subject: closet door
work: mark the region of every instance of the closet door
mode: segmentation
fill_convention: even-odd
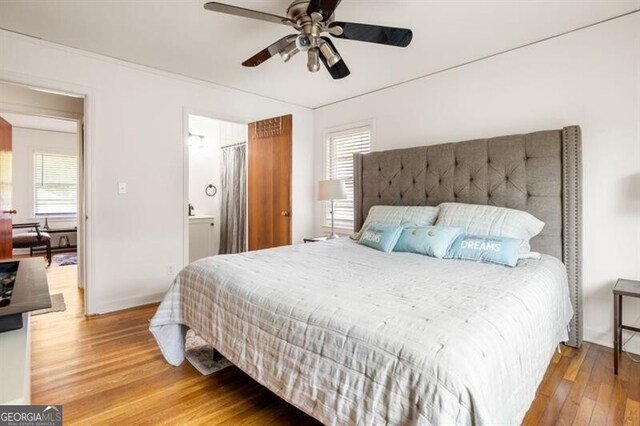
[[[248,244],[249,250],[255,250],[280,246],[291,244],[291,181],[292,159],[292,116],[288,115],[260,121],[249,124],[248,147]]]

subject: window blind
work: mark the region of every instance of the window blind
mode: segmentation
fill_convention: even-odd
[[[353,229],[354,219],[354,209],[353,154],[358,153],[366,153],[370,152],[371,139],[371,130],[370,126],[363,126],[336,132],[329,132],[326,137],[326,175],[328,179],[344,179],[345,183],[348,199],[334,201],[334,210],[335,226],[339,228],[349,229]],[[331,223],[330,206],[328,202],[325,208],[325,225],[329,226]]]
[[[34,153],[34,215],[39,216],[68,215],[77,215],[78,171],[78,160],[77,156],[40,153]]]

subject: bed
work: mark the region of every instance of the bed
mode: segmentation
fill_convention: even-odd
[[[531,241],[533,249],[543,254],[540,259],[522,259],[515,268],[466,261],[436,259],[409,253],[385,254],[360,245],[348,238],[203,259],[181,270],[149,326],[169,364],[179,365],[184,359],[184,335],[191,328],[247,374],[292,404],[326,424],[517,424],[523,419],[552,356],[561,341],[577,347],[581,344],[580,244],[580,129],[574,126],[559,130],[359,155],[355,157],[355,215],[356,231],[373,205],[435,205],[447,201],[497,205],[525,210],[547,223],[542,233]]]

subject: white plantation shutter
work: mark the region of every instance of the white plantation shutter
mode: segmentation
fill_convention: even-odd
[[[326,137],[326,173],[327,179],[344,179],[349,199],[334,201],[334,210],[335,226],[339,228],[349,229],[353,229],[354,219],[353,186],[353,153],[366,153],[370,152],[371,139],[371,130],[370,126],[363,126],[355,128],[336,132],[329,132]],[[330,226],[331,222],[330,207],[330,202],[327,202],[325,210],[325,225]]]
[[[77,211],[78,173],[78,160],[76,156],[40,153],[34,153],[34,215],[39,216],[62,215],[75,215]]]

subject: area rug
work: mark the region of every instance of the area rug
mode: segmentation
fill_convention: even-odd
[[[75,265],[78,263],[77,260],[77,253],[66,253],[64,254],[60,254],[53,256],[53,261],[59,266]]]
[[[185,350],[187,360],[203,375],[209,375],[228,367],[233,364],[224,357],[217,361],[213,361],[214,348],[194,333],[193,330],[188,330],[185,341]]]
[[[30,312],[32,316],[44,314],[52,312],[62,312],[66,310],[66,305],[64,299],[63,293],[59,293],[51,295],[51,301],[52,307],[34,311]]]

